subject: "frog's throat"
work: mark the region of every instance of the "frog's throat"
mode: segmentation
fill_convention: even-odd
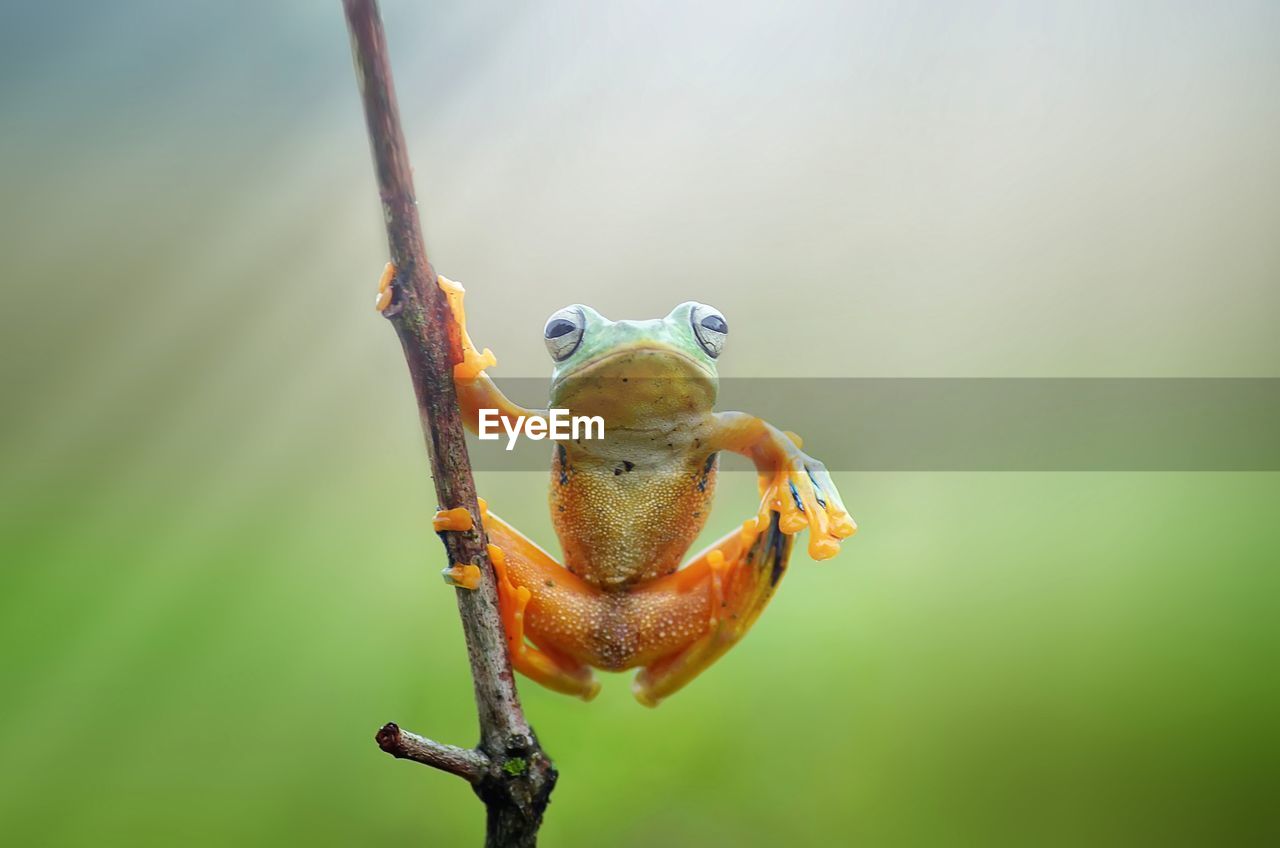
[[[651,379],[667,378],[672,379],[701,379],[713,386],[719,381],[716,372],[705,364],[675,347],[658,344],[646,344],[615,349],[580,364],[572,370],[560,375],[551,382],[550,393],[553,402],[567,382],[577,381],[594,376],[604,377],[615,361],[641,353],[655,354],[676,360],[680,366],[663,375],[647,374],[638,375]]]

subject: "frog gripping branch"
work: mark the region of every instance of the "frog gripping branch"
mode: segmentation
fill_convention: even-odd
[[[713,411],[718,385],[716,365],[730,330],[723,314],[708,305],[686,301],[659,320],[613,322],[581,303],[558,310],[546,323],[543,336],[554,364],[549,409],[604,420],[604,438],[562,440],[551,451],[550,512],[564,555],[563,564],[483,506],[481,520],[490,543],[507,641],[515,669],[548,688],[589,700],[599,691],[591,669],[614,671],[638,668],[632,690],[640,703],[653,707],[698,676],[746,634],[773,594],[787,567],[794,534],[807,527],[812,558],[829,559],[856,529],[825,466],[802,451],[799,438],[746,413]],[[524,409],[506,398],[484,371],[497,363],[491,351],[478,352],[466,328],[462,285],[439,277],[464,354],[453,375],[465,425],[479,433],[482,410],[516,421],[552,418],[550,411]],[[742,453],[754,462],[762,484],[759,513],[682,566],[688,548],[705,524],[714,495],[719,451]],[[445,581],[462,586],[465,576],[448,568]]]
[[[553,313],[543,333],[554,367],[549,413],[524,409],[505,397],[484,371],[497,363],[491,351],[476,349],[466,329],[462,286],[436,275],[425,255],[409,163],[392,85],[381,21],[375,0],[343,0],[392,256],[379,284],[376,308],[397,330],[412,378],[441,509],[432,521],[449,555],[444,577],[456,592],[473,678],[482,739],[474,750],[436,743],[387,723],[376,736],[383,750],[466,778],[487,806],[486,845],[533,845],[557,775],[520,708],[511,668],[551,689],[590,700],[599,691],[592,670],[638,669],[632,689],[638,701],[652,707],[694,679],[742,638],[770,600],[787,567],[795,533],[808,528],[810,556],[828,559],[856,529],[825,466],[802,451],[799,438],[746,413],[713,411],[718,385],[716,364],[729,330],[723,315],[705,303],[685,302],[657,321],[610,321],[588,306],[574,305]],[[552,453],[550,511],[564,553],[562,564],[496,515],[475,494],[464,433],[488,418],[544,433],[563,409],[605,422],[599,436],[557,441]],[[759,472],[761,503],[756,515],[683,565],[688,548],[706,523],[714,493],[719,453],[726,450],[747,456]]]

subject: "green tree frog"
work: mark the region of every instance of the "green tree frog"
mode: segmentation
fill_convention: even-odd
[[[482,518],[498,580],[500,605],[513,667],[544,686],[589,700],[599,691],[591,668],[612,671],[639,668],[632,689],[639,702],[652,707],[693,679],[741,639],[768,602],[786,569],[795,533],[809,529],[808,553],[815,559],[829,559],[856,529],[825,466],[802,451],[799,438],[745,412],[713,412],[718,386],[717,363],[729,331],[724,315],[708,305],[685,301],[660,320],[610,321],[587,305],[571,305],[551,315],[543,335],[553,363],[549,407],[605,419],[605,438],[557,441],[552,449],[549,508],[562,549],[562,563],[485,507]],[[478,351],[466,331],[462,286],[440,277],[454,319],[450,332],[459,361],[453,372],[464,423],[475,432],[482,409],[496,409],[504,419],[544,415],[517,405],[504,396],[484,371],[497,363],[490,350]],[[720,451],[744,454],[757,468],[762,503],[757,514],[681,566],[688,549],[705,524],[711,506]],[[433,525],[440,532],[472,529],[470,513],[455,509],[439,512]],[[477,566],[446,568],[446,581],[465,587],[477,585]],[[381,286],[380,307],[387,305],[390,265]]]

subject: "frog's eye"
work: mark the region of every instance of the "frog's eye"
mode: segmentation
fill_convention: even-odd
[[[585,328],[585,319],[580,309],[572,305],[558,311],[549,318],[544,328],[544,339],[548,350],[554,360],[560,362],[567,358],[576,350],[582,339]]]
[[[717,358],[722,350],[728,331],[728,327],[724,317],[719,311],[712,307],[704,304],[696,304],[691,312],[691,321],[695,337],[702,348],[711,358]]]

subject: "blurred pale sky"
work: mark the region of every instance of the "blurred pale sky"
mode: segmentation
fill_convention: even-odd
[[[1280,207],[1279,7],[1271,3],[920,3],[522,4],[389,2],[383,5],[433,256],[441,270],[471,284],[476,336],[497,350],[507,377],[547,373],[537,331],[544,316],[568,302],[587,301],[612,317],[651,317],[690,297],[718,304],[735,325],[723,368],[732,375],[1263,375],[1273,373]],[[278,248],[274,296],[365,299],[383,252],[341,17],[324,2],[131,4],[24,4],[8,12],[0,58],[4,263],[11,302],[4,319],[10,339],[48,353],[48,282],[94,301],[85,323],[131,303],[144,310],[156,286],[200,310],[221,308],[229,329],[246,317],[224,298],[244,296],[248,251]]]

